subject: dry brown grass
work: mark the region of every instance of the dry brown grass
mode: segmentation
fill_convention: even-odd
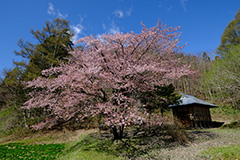
[[[195,137],[193,141],[190,141],[184,145],[178,145],[174,147],[170,148],[163,148],[159,150],[154,150],[150,153],[148,154],[155,158],[161,160],[169,160],[167,159],[176,160],[183,160],[187,159],[192,160],[199,160],[204,159],[206,160],[206,157],[201,156],[202,152],[207,150],[212,147],[220,147],[234,145],[239,145],[240,143],[239,138],[240,140],[240,130],[239,128],[237,129],[212,129],[197,131],[194,136]],[[138,158],[139,160],[148,159],[146,156],[143,156]]]
[[[66,143],[70,142],[75,141],[80,137],[83,135],[87,135],[91,133],[98,132],[98,129],[94,129],[84,130],[84,129],[72,131],[70,130],[65,129],[61,131],[57,130],[47,131],[40,131],[36,132],[30,131],[21,131],[12,135],[4,137],[0,139],[0,144],[11,142],[17,142],[21,141],[25,143],[46,143],[44,144],[53,143]]]
[[[222,113],[214,113],[216,114],[212,114],[212,119],[213,121],[224,122],[225,124],[229,124],[233,121],[240,120],[240,115],[238,114],[233,115],[229,115]]]

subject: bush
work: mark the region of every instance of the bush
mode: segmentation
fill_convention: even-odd
[[[224,125],[220,128],[239,128],[240,126],[240,120],[238,121],[233,121],[229,124]]]
[[[5,109],[5,107],[0,110],[0,137],[2,137],[9,134],[13,133],[16,128],[18,127],[19,123],[18,123],[19,121],[18,114],[15,108],[13,107],[6,107]]]
[[[162,129],[166,130],[166,135],[171,136],[172,140],[175,141],[176,141],[182,144],[183,143],[184,143],[188,142],[188,138],[187,133],[181,125],[182,124],[173,124],[175,125],[170,125],[164,126],[164,128]]]

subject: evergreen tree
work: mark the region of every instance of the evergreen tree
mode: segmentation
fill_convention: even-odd
[[[229,50],[232,46],[240,44],[240,8],[239,10],[235,16],[235,20],[234,18],[226,27],[221,38],[221,43],[219,47],[218,48],[218,52],[222,55]]]
[[[18,43],[18,44],[21,49],[20,51],[14,51],[17,55],[22,56],[24,60],[20,62],[13,62],[17,65],[13,70],[4,70],[5,78],[1,80],[0,85],[0,108],[11,108],[11,113],[17,113],[13,115],[16,120],[20,124],[10,125],[16,127],[16,125],[21,126],[28,126],[26,122],[26,112],[19,108],[24,104],[22,103],[29,99],[27,97],[29,90],[24,90],[23,81],[27,81],[32,80],[41,75],[42,70],[57,66],[59,65],[59,60],[64,62],[67,60],[65,58],[69,56],[67,48],[72,49],[73,45],[71,38],[73,35],[70,29],[69,23],[67,20],[56,18],[52,22],[48,21],[46,23],[42,30],[38,30],[34,31],[32,28],[31,32],[36,40],[37,40],[37,44],[32,43],[27,41],[25,43],[21,38]],[[28,114],[28,120],[30,115],[40,117],[44,117],[44,112],[41,110],[30,110],[31,114]]]
[[[26,69],[22,75],[26,81],[31,80],[41,75],[41,71],[45,69],[59,65],[59,60],[66,61],[65,58],[69,55],[66,47],[70,47],[70,50],[73,46],[73,43],[70,41],[72,36],[69,24],[67,20],[56,18],[53,22],[47,21],[45,27],[41,31],[39,30],[34,31],[32,28],[31,32],[34,37],[39,43],[35,44],[28,42],[24,42],[21,38],[18,43],[18,44],[21,49],[20,51],[13,51],[18,55],[22,56],[25,60],[21,62],[15,62],[16,65],[22,66]]]
[[[145,108],[151,113],[152,112],[161,112],[162,116],[164,114],[162,113],[170,108],[167,106],[174,104],[178,104],[181,97],[181,96],[176,93],[175,91],[175,87],[171,84],[170,85],[162,86],[154,86],[154,90],[151,92],[147,92],[140,94],[140,98],[142,103],[145,104]]]
[[[22,69],[18,67],[15,67],[15,68],[7,70],[6,69],[3,71],[5,78],[1,79],[0,86],[0,112],[2,111],[6,113],[0,116],[0,121],[2,122],[0,126],[0,133],[3,133],[2,134],[7,131],[16,129],[16,128],[23,127],[23,125],[28,126],[26,122],[25,113],[20,107],[27,98],[26,97],[26,90],[23,90],[23,86],[21,78],[22,73]]]
[[[209,56],[208,56],[206,52],[203,52],[202,58],[204,62],[210,62],[211,60]]]
[[[15,69],[4,70],[3,73],[5,77],[4,79],[1,79],[0,88],[0,106],[15,106],[20,103],[22,102],[18,100],[22,100],[23,103],[25,99],[21,96],[24,96],[23,92],[24,92],[22,83],[21,82],[21,78],[22,70],[18,67],[13,68]]]

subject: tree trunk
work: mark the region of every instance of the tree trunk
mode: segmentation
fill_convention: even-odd
[[[26,120],[26,111],[24,109],[23,113],[24,123],[25,128],[29,128],[29,127]]]
[[[211,100],[212,104],[213,102],[213,98],[210,88],[208,90]]]
[[[111,131],[113,135],[113,139],[114,141],[117,140],[121,140],[123,137],[124,125],[119,125],[119,126],[118,130],[116,125],[112,127],[111,130]]]

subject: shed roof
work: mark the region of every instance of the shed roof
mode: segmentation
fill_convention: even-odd
[[[207,102],[199,99],[193,96],[181,93],[182,95],[182,97],[180,99],[180,103],[178,104],[170,105],[169,107],[184,106],[194,104],[198,104],[210,107],[211,108],[218,107],[218,106]]]

